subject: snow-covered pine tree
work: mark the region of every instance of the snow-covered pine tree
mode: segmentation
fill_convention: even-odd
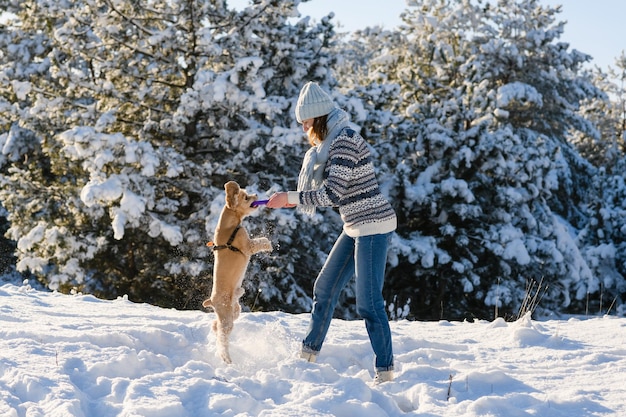
[[[616,68],[609,68],[608,74],[596,69],[596,82],[606,94],[605,98],[587,101],[580,112],[598,126],[599,134],[594,137],[575,132],[570,139],[586,158],[597,168],[592,177],[593,190],[586,205],[586,222],[578,234],[577,243],[595,279],[578,283],[576,287],[577,294],[568,310],[578,312],[584,311],[593,314],[605,314],[609,311],[624,314],[626,299],[626,213],[625,205],[626,197],[626,155],[624,151],[626,146],[626,57],[623,53],[616,61]]]
[[[594,193],[587,205],[587,223],[578,233],[577,242],[581,252],[591,272],[593,279],[578,282],[574,284],[575,297],[567,310],[568,312],[596,314],[618,313],[622,315],[626,312],[626,254],[626,204],[626,158],[623,157],[613,165],[613,172],[603,167],[599,168],[593,177]]]
[[[297,1],[254,1],[243,11],[228,10],[224,1],[151,1],[77,0],[64,2],[28,0],[10,5],[19,22],[3,32],[2,78],[0,105],[10,109],[2,125],[4,163],[0,199],[9,211],[10,237],[17,242],[18,269],[35,273],[53,288],[84,290],[108,297],[127,294],[133,299],[167,306],[196,308],[210,288],[211,255],[204,244],[211,237],[223,200],[223,183],[234,178],[253,192],[286,187],[286,178],[295,180],[305,140],[293,120],[292,107],[300,87],[311,78],[327,84],[332,61],[327,51],[334,30],[328,19],[313,27],[307,19],[298,19]],[[304,232],[297,224],[295,213],[276,212],[250,221],[252,234],[280,229],[294,246],[251,266],[255,287],[264,289],[256,305],[299,311],[308,308],[311,263],[320,264],[319,253],[326,251],[331,236]]]
[[[185,241],[201,247],[202,230],[198,227],[183,231],[176,219],[189,208],[194,191],[202,195],[202,190],[185,188],[183,172],[192,177],[192,167],[176,149],[180,135],[151,135],[154,145],[144,140],[159,122],[168,125],[167,115],[173,112],[185,86],[185,73],[177,61],[176,32],[171,29],[180,21],[187,21],[186,12],[155,2],[152,8],[144,8],[139,4],[102,1],[64,2],[29,1],[19,3],[14,11],[20,22],[8,32],[11,55],[3,64],[4,71],[20,90],[12,104],[21,111],[13,123],[17,141],[7,140],[4,147],[15,159],[3,180],[2,201],[10,211],[10,235],[18,244],[18,269],[35,273],[52,288],[66,290],[72,287],[106,296],[129,294],[134,299],[165,304],[185,305],[187,300],[175,299],[176,278],[183,275],[168,264],[186,231]],[[183,267],[196,276],[202,269],[202,262],[190,261]],[[33,146],[36,152],[30,152],[22,143]],[[168,38],[173,38],[162,42],[157,37]]]
[[[590,180],[596,171],[571,143],[572,134],[577,133],[595,137],[598,133],[595,124],[580,111],[584,103],[606,97],[582,66],[592,58],[576,50],[568,50],[569,45],[558,40],[566,23],[556,21],[561,8],[541,7],[540,1],[528,0],[522,2],[502,1],[492,11],[492,18],[503,29],[496,35],[510,42],[511,51],[519,55],[504,54],[509,60],[502,65],[500,53],[487,54],[496,59],[491,66],[501,71],[497,78],[503,83],[523,83],[525,91],[536,91],[539,100],[528,108],[527,95],[502,98],[514,106],[505,109],[508,113],[503,125],[509,124],[517,132],[532,139],[526,146],[528,153],[536,148],[555,153],[552,168],[541,173],[532,187],[540,184],[544,185],[543,195],[531,205],[531,211],[539,226],[528,231],[525,244],[531,255],[531,276],[536,284],[542,282],[548,292],[541,305],[550,310],[559,310],[569,305],[570,299],[579,297],[577,286],[596,280],[576,243],[576,233],[586,221],[585,208],[594,191]],[[526,162],[523,166],[528,172],[530,166]],[[522,269],[520,277],[525,276]]]
[[[571,131],[568,137],[569,142],[573,144],[580,154],[595,167],[603,167],[611,173],[616,167],[617,162],[624,154],[626,145],[621,137],[622,119],[622,110],[619,96],[620,92],[617,84],[608,74],[598,69],[590,75],[594,80],[594,84],[607,94],[602,97],[592,97],[581,103],[580,114],[597,125],[597,130],[590,135],[579,131]]]
[[[404,115],[395,133],[387,137],[400,154],[396,169],[398,188],[389,192],[397,198],[400,225],[391,260],[387,292],[401,305],[411,299],[411,316],[421,318],[492,317],[495,305],[500,315],[514,314],[524,298],[529,280],[549,286],[541,306],[558,309],[568,303],[574,283],[592,278],[569,230],[568,221],[575,216],[564,209],[571,201],[573,187],[587,186],[582,175],[574,171],[569,163],[585,163],[565,140],[569,129],[592,130],[592,125],[577,113],[580,101],[598,93],[589,80],[580,74],[580,66],[590,57],[569,49],[558,41],[564,24],[555,22],[556,9],[541,7],[538,1],[462,2],[421,0],[411,3],[395,43],[384,43],[372,60],[369,75],[372,88],[399,88],[399,95],[385,107],[393,114]],[[396,166],[384,154],[382,164]]]

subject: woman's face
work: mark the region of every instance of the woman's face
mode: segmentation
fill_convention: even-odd
[[[306,134],[312,128],[314,120],[314,118],[310,118],[310,119],[303,120],[302,125],[303,130]]]

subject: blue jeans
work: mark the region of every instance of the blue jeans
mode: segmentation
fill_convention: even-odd
[[[377,371],[393,370],[393,354],[390,328],[382,293],[388,247],[391,233],[351,238],[342,232],[335,243],[327,259],[314,284],[313,297],[313,305],[308,333],[303,341],[303,352],[316,353],[320,351],[331,322],[334,310],[342,290],[354,275],[356,275],[356,301],[358,314],[364,319],[369,337],[375,356],[375,366]]]

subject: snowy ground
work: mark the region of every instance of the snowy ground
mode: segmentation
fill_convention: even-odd
[[[213,313],[168,310],[124,300],[104,301],[85,295],[68,296],[7,284],[0,287],[0,416],[57,417],[83,416],[92,417],[127,416],[169,417],[232,416],[502,416],[510,417],[533,416],[626,416],[626,319],[613,317],[541,321],[521,320],[517,322],[392,322],[397,364],[396,381],[375,387],[371,385],[373,357],[362,321],[334,321],[317,365],[296,359],[309,316],[280,313],[243,313],[231,337],[234,365],[226,366],[214,355],[215,339],[209,328]]]

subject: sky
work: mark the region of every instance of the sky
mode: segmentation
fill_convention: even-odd
[[[592,65],[596,65],[606,70],[609,65],[615,67],[615,60],[626,48],[626,26],[624,22],[626,14],[626,0],[542,0],[542,4],[551,6],[564,5],[559,19],[567,22],[562,40],[570,43],[570,47],[593,56]],[[351,31],[369,26],[378,25],[390,29],[401,23],[400,15],[406,8],[406,0],[386,0],[383,7],[381,0],[312,0],[299,6],[301,13],[318,19],[334,11],[336,21],[340,23],[345,31]],[[235,7],[241,7],[249,3],[249,0],[228,0]]]
[[[570,43],[570,47],[593,56],[593,64],[606,70],[608,66],[615,67],[615,61],[626,49],[626,25],[624,21],[626,14],[626,2],[622,0],[542,0],[543,4],[552,6],[563,5],[560,20],[567,21],[562,40]]]
[[[244,312],[236,322],[229,341],[233,363],[227,366],[216,354],[216,338],[210,327],[215,313],[166,309],[146,304],[136,304],[123,297],[113,300],[102,300],[90,295],[69,295],[37,290],[26,284],[0,284],[0,415],[4,417],[293,417],[409,417],[416,416],[493,417],[613,417],[626,415],[626,389],[623,382],[626,365],[626,318],[613,315],[572,316],[536,321],[527,315],[511,323],[504,320],[450,322],[391,321],[395,360],[395,381],[373,386],[373,355],[363,320],[333,320],[317,362],[311,364],[297,357],[310,315],[275,312]]]

